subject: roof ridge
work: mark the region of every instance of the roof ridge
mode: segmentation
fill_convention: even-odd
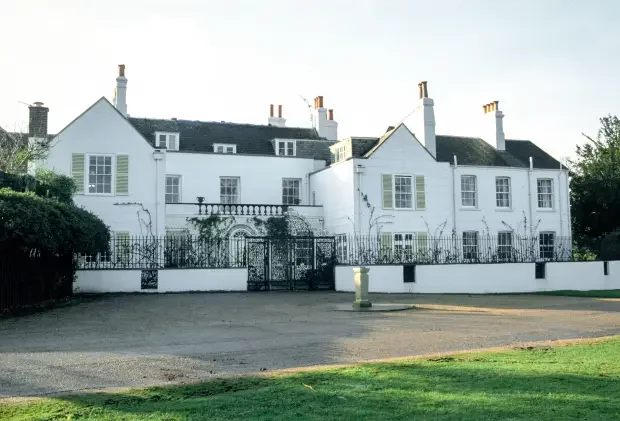
[[[287,129],[294,129],[313,130],[317,130],[312,127],[295,127],[287,126],[281,127],[268,124],[241,123],[225,121],[210,121],[202,120],[178,119],[155,118],[130,116],[129,119],[144,120],[158,121],[173,122],[184,122],[197,123],[218,124],[222,124],[242,126],[259,127],[267,127]]]

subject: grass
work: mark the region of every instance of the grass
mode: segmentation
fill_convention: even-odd
[[[561,296],[583,297],[602,298],[620,298],[620,290],[591,290],[587,291],[567,290],[559,290],[557,291],[553,291],[537,292],[536,294],[540,295]]]
[[[620,420],[620,337],[604,341],[552,348],[529,348],[509,351],[463,354],[446,357],[362,365],[277,375],[212,381],[194,385],[143,389],[117,394],[91,394],[50,398],[19,403],[0,405],[1,420],[212,420],[428,420],[557,420]]]

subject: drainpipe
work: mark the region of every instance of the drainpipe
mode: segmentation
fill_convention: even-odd
[[[355,199],[356,215],[354,219],[355,223],[354,232],[361,234],[361,194],[363,193],[362,188],[362,176],[364,167],[360,164],[355,165],[355,172],[357,175],[357,189],[354,189],[356,193]]]
[[[456,154],[455,156],[454,154],[454,164],[452,168],[452,203],[453,225],[453,231],[456,235],[457,230],[456,207],[456,181],[455,172],[458,165],[457,158]]]
[[[529,157],[528,179],[528,201],[529,207],[530,229],[530,237],[533,237],[533,231],[532,233],[533,224],[532,203],[531,182],[531,175],[533,168],[533,158]]]
[[[566,183],[567,191],[566,189],[567,194],[566,198],[567,216],[567,220],[568,236],[572,238],[572,225],[570,201],[569,177],[569,171],[570,170],[566,169],[564,170],[565,174]]]
[[[561,179],[562,169],[562,165],[560,162],[560,171],[558,174],[558,206],[560,226],[559,234],[561,239],[563,236],[563,231],[562,210],[562,192]]]
[[[161,150],[158,149],[153,152],[153,157],[155,161],[156,177],[156,181],[155,186],[156,190],[155,195],[155,230],[156,236],[160,236],[160,225],[159,221],[160,217],[160,208],[162,204],[161,197],[161,192],[163,188],[161,177],[161,163],[165,157],[165,153]],[[165,214],[165,208],[164,210],[164,216]]]

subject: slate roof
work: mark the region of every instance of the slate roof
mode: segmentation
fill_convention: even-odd
[[[547,153],[532,142],[527,140],[506,140],[506,150],[517,159],[529,166],[529,157],[533,157],[534,168],[547,169],[560,169],[560,162]]]
[[[274,156],[275,152],[272,140],[276,138],[291,139],[296,139],[297,157],[329,160],[330,154],[329,147],[333,142],[320,137],[315,129],[307,128],[279,127],[267,125],[240,124],[225,122],[208,122],[188,120],[175,120],[153,119],[129,117],[128,121],[146,138],[148,142],[155,146],[155,132],[166,132],[179,133],[179,152],[213,153],[213,143],[236,144],[237,154],[265,155]]]

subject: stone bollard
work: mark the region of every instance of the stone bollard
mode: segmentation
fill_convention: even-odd
[[[369,281],[369,277],[368,273],[370,269],[365,267],[353,267],[354,274],[355,296],[355,302],[353,303],[353,307],[360,308],[371,307],[372,305],[368,298]]]

